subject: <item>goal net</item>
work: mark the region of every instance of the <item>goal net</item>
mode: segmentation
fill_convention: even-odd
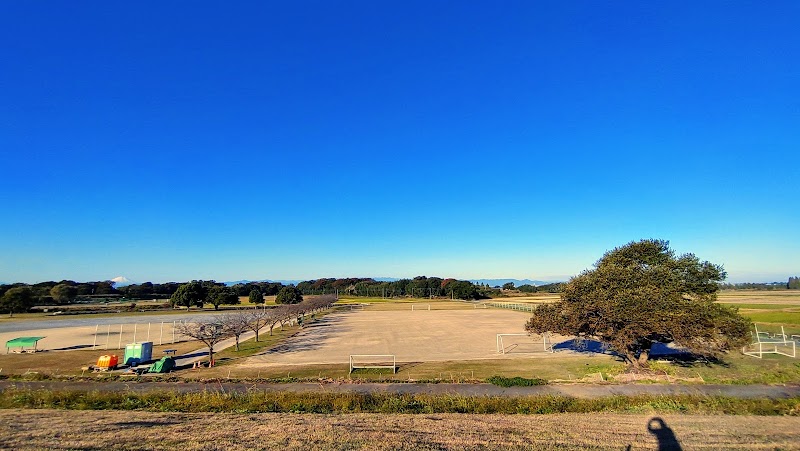
[[[553,353],[554,351],[552,342],[549,334],[536,335],[532,335],[525,333],[502,333],[496,335],[496,349],[498,354],[524,354],[548,352]]]

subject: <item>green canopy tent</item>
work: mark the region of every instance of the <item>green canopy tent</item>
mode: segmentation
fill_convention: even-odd
[[[11,348],[22,348],[21,351],[24,352],[26,347],[31,348],[32,346],[34,353],[36,350],[37,342],[46,337],[20,337],[13,339],[6,342],[7,354],[8,354]]]

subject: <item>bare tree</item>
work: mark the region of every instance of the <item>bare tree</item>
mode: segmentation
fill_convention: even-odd
[[[239,352],[239,342],[240,336],[250,329],[249,316],[246,312],[239,311],[239,312],[223,315],[222,318],[223,324],[229,335],[235,337],[235,350]]]
[[[214,347],[216,344],[231,336],[229,330],[225,325],[224,318],[219,316],[209,318],[187,323],[180,323],[176,325],[176,331],[185,336],[201,341],[208,347],[209,365],[213,365]]]
[[[281,323],[281,327],[283,326],[283,322],[285,314],[283,311],[285,308],[285,306],[280,306],[268,310],[269,320],[268,318],[269,332],[270,336],[272,336],[274,327],[279,323]]]
[[[255,333],[255,341],[259,342],[259,331],[272,321],[272,315],[270,311],[265,308],[260,308],[260,307],[248,312],[248,328]]]

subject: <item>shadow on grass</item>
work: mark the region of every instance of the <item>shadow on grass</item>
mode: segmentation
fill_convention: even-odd
[[[66,347],[51,349],[55,351],[78,350],[79,349],[93,348],[95,346],[86,344],[87,345],[78,345]]]

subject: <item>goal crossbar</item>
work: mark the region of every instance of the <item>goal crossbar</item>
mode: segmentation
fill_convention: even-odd
[[[417,305],[413,304],[412,305],[412,311],[419,310],[426,310],[430,311],[430,304]],[[419,308],[414,309],[416,308],[414,307],[422,307],[421,309]]]
[[[349,367],[350,365],[349,374],[350,374],[356,369],[391,368],[395,374],[397,369],[397,368],[395,355],[349,355]],[[370,359],[370,362],[358,363],[356,362],[357,359]],[[391,366],[389,363],[389,358],[391,358]]]
[[[520,336],[530,336],[526,333],[501,333],[496,335],[496,351],[501,354],[505,354],[506,348],[504,344],[503,337]],[[552,341],[548,340],[549,334],[543,334],[542,336],[543,340],[542,341],[543,351],[553,353],[554,351]],[[537,342],[530,342],[534,344],[540,344]]]

